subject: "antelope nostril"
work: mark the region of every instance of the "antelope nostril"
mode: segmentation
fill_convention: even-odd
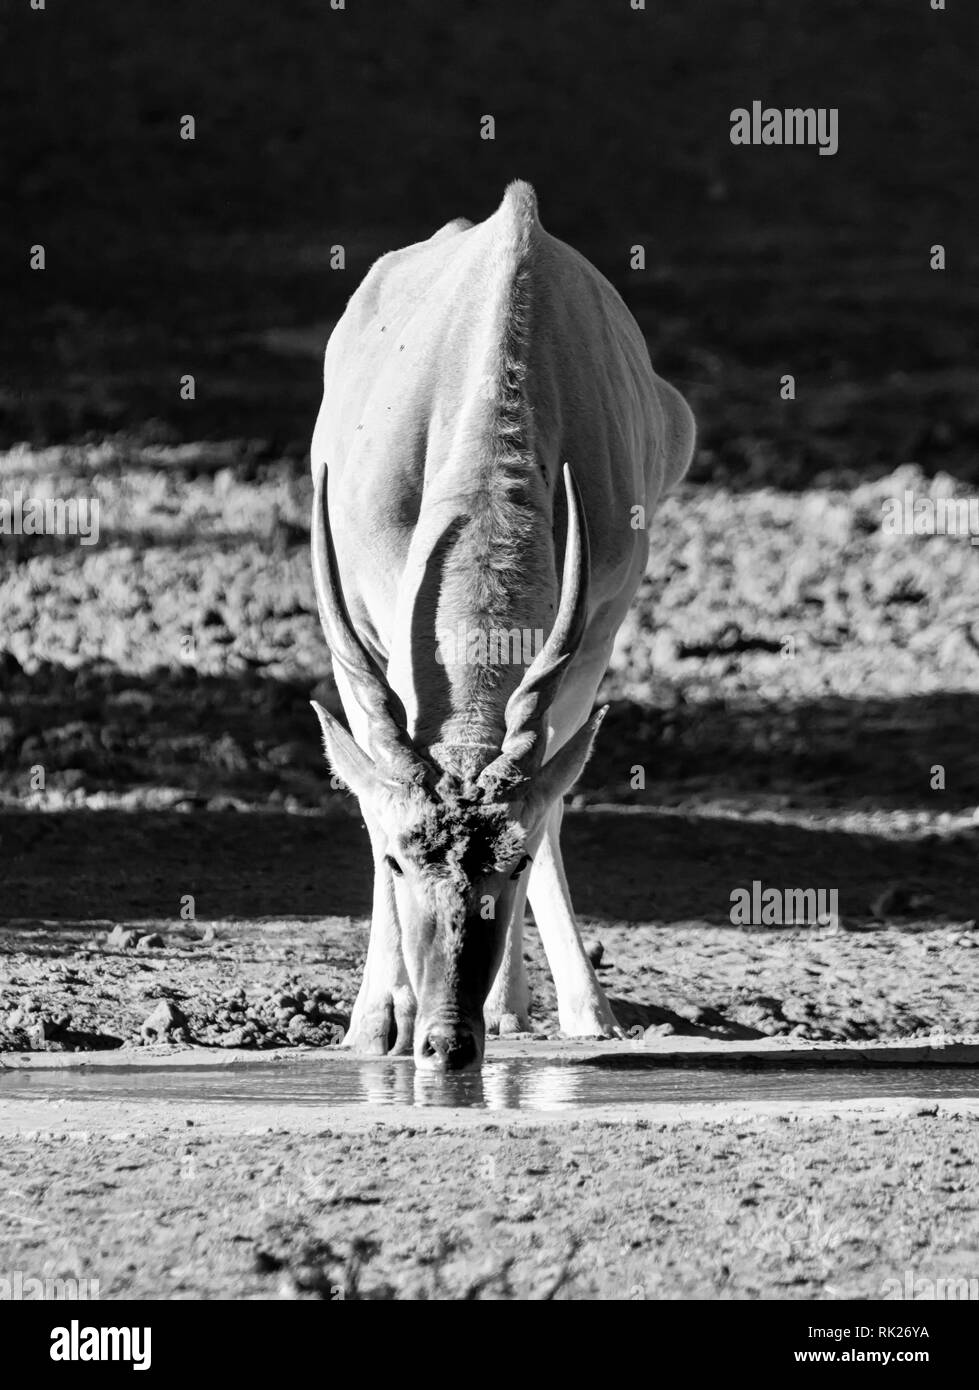
[[[429,1030],[423,1039],[419,1053],[423,1059],[435,1059],[450,1069],[460,1069],[471,1065],[477,1058],[477,1047],[474,1035],[468,1030],[435,1027]]]

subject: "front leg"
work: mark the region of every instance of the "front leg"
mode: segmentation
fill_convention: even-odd
[[[484,1018],[487,1034],[503,1035],[529,1030],[529,988],[523,950],[523,930],[528,876],[523,874],[514,897],[513,912],[508,932],[502,960],[484,1007]]]
[[[364,974],[342,1046],[370,1055],[411,1054],[414,1018],[416,1004],[403,961],[400,931],[391,872],[384,861],[385,843],[380,828],[365,811],[365,821],[370,835],[374,864],[374,878],[370,934]],[[340,667],[334,665],[334,678],[353,734],[360,747],[366,750],[369,746],[367,718],[354,696],[349,679]]]
[[[572,1037],[624,1037],[624,1031],[616,1022],[610,1006],[582,944],[564,871],[559,840],[564,805],[559,801],[548,814],[545,832],[533,862],[529,884],[530,901],[556,988],[560,1026],[563,1033]]]
[[[416,1001],[407,976],[401,949],[400,933],[391,872],[385,863],[378,836],[368,822],[374,853],[374,885],[370,934],[364,974],[343,1046],[368,1055],[411,1055]]]

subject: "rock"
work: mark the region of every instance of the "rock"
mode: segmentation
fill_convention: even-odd
[[[132,949],[136,947],[139,940],[139,934],[136,930],[124,928],[121,924],[117,924],[106,936],[106,946],[122,950]]]
[[[312,741],[308,744],[295,741],[274,746],[269,749],[266,755],[267,761],[274,767],[283,768],[296,766],[300,767],[312,764],[315,745]]]
[[[675,1026],[671,1023],[667,1021],[657,1024],[651,1025],[644,1030],[643,1038],[648,1041],[660,1037],[667,1036],[675,1034]]]
[[[729,1021],[720,1010],[715,1007],[703,1004],[693,1000],[680,998],[673,1001],[673,1010],[678,1017],[695,1026],[719,1029],[728,1029],[730,1025]]]
[[[217,933],[213,924],[209,924],[205,929],[200,939],[203,944],[212,944],[217,938]]]
[[[604,945],[599,939],[590,939],[583,943],[586,954],[593,968],[598,968],[602,961],[604,954]]]
[[[39,1051],[48,1050],[50,1044],[55,1043],[65,1034],[68,1029],[70,1022],[70,1016],[64,1016],[57,1020],[42,1018],[25,1029],[32,1048]]]
[[[148,933],[140,936],[136,947],[137,951],[142,952],[148,951],[154,949],[164,948],[166,943],[162,935],[158,933]]]
[[[144,1020],[140,1028],[140,1036],[145,1042],[164,1041],[177,1029],[188,1029],[188,1020],[180,1008],[169,1000],[161,999],[153,1010]]]
[[[225,733],[210,746],[208,761],[213,765],[227,772],[239,773],[247,771],[249,766],[248,756],[240,744],[232,735]]]

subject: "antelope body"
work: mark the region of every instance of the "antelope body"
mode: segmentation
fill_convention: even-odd
[[[420,1067],[463,1069],[481,1062],[486,1030],[508,1032],[527,1027],[529,999],[522,950],[523,916],[528,894],[555,983],[561,1028],[569,1036],[612,1035],[619,1030],[579,938],[560,853],[562,798],[580,774],[604,711],[591,712],[615,637],[644,571],[649,537],[633,523],[639,506],[647,519],[661,496],[687,469],[693,448],[694,420],[681,396],[653,373],[639,328],[614,289],[583,257],[542,229],[531,186],[517,182],[486,222],[451,221],[428,240],[381,257],[352,297],[326,348],[323,401],[313,437],[313,569],[319,608],[350,733],[326,710],[315,705],[332,767],[358,796],[371,839],[375,875],[368,959],[346,1042],[368,1053],[413,1051]],[[546,635],[527,665],[527,633]]]

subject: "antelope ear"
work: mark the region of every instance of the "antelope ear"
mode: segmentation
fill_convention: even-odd
[[[533,775],[527,797],[528,821],[534,823],[544,815],[549,808],[569,791],[580,775],[592,751],[595,738],[609,707],[606,705],[599,710]]]
[[[319,720],[323,737],[324,749],[334,773],[361,799],[375,791],[378,786],[378,777],[375,765],[369,756],[363,751],[350,734],[337,719],[316,701],[309,701]]]

